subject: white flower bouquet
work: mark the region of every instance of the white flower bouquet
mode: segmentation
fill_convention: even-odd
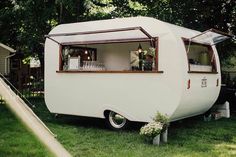
[[[152,122],[151,122],[143,126],[140,130],[140,135],[141,135],[149,139],[151,139],[160,134],[162,130],[163,126],[162,123],[158,122],[154,122],[156,121]]]
[[[159,112],[157,112],[157,113],[153,119],[153,122],[151,122],[143,126],[140,130],[140,135],[144,137],[145,140],[149,142],[149,141],[153,140],[154,142],[154,139],[158,139],[158,135],[162,134],[161,135],[162,141],[166,143],[167,141],[167,129],[169,125],[169,119],[168,115],[164,115]],[[159,137],[159,142],[160,140],[160,135]]]

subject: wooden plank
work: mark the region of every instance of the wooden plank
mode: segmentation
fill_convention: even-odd
[[[188,73],[192,73],[195,74],[193,73],[198,74],[218,74],[218,72],[211,72],[197,71],[188,71]]]
[[[68,71],[56,71],[56,73],[122,73],[120,74],[125,73],[145,73],[143,74],[148,73],[165,73],[162,71],[156,71],[158,70],[150,71],[133,71],[129,70],[125,71],[114,71],[110,70],[100,71],[70,71],[66,70]]]

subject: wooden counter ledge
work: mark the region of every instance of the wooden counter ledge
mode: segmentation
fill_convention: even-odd
[[[218,74],[218,72],[211,72],[197,71],[188,71],[188,73],[195,74],[193,73],[198,74]]]
[[[56,73],[165,73],[162,71],[155,71],[157,70],[149,71],[132,71],[128,70],[122,71],[112,71],[108,70],[104,71],[82,71],[72,70],[69,70],[65,71],[56,71]]]

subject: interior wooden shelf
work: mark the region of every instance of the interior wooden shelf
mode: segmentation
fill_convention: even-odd
[[[214,72],[200,71],[188,71],[188,73],[192,73],[201,74],[218,74],[218,72]]]
[[[58,73],[163,73],[163,71],[159,71],[155,70],[151,71],[133,71],[129,70],[121,71],[112,71],[108,70],[104,71],[82,71],[72,70],[69,70],[65,71],[55,71]]]

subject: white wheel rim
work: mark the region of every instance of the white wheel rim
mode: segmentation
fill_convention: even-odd
[[[109,113],[109,121],[112,127],[119,129],[123,127],[125,126],[123,125],[125,125],[127,121],[125,117],[121,116],[121,115],[116,113],[112,111]]]

